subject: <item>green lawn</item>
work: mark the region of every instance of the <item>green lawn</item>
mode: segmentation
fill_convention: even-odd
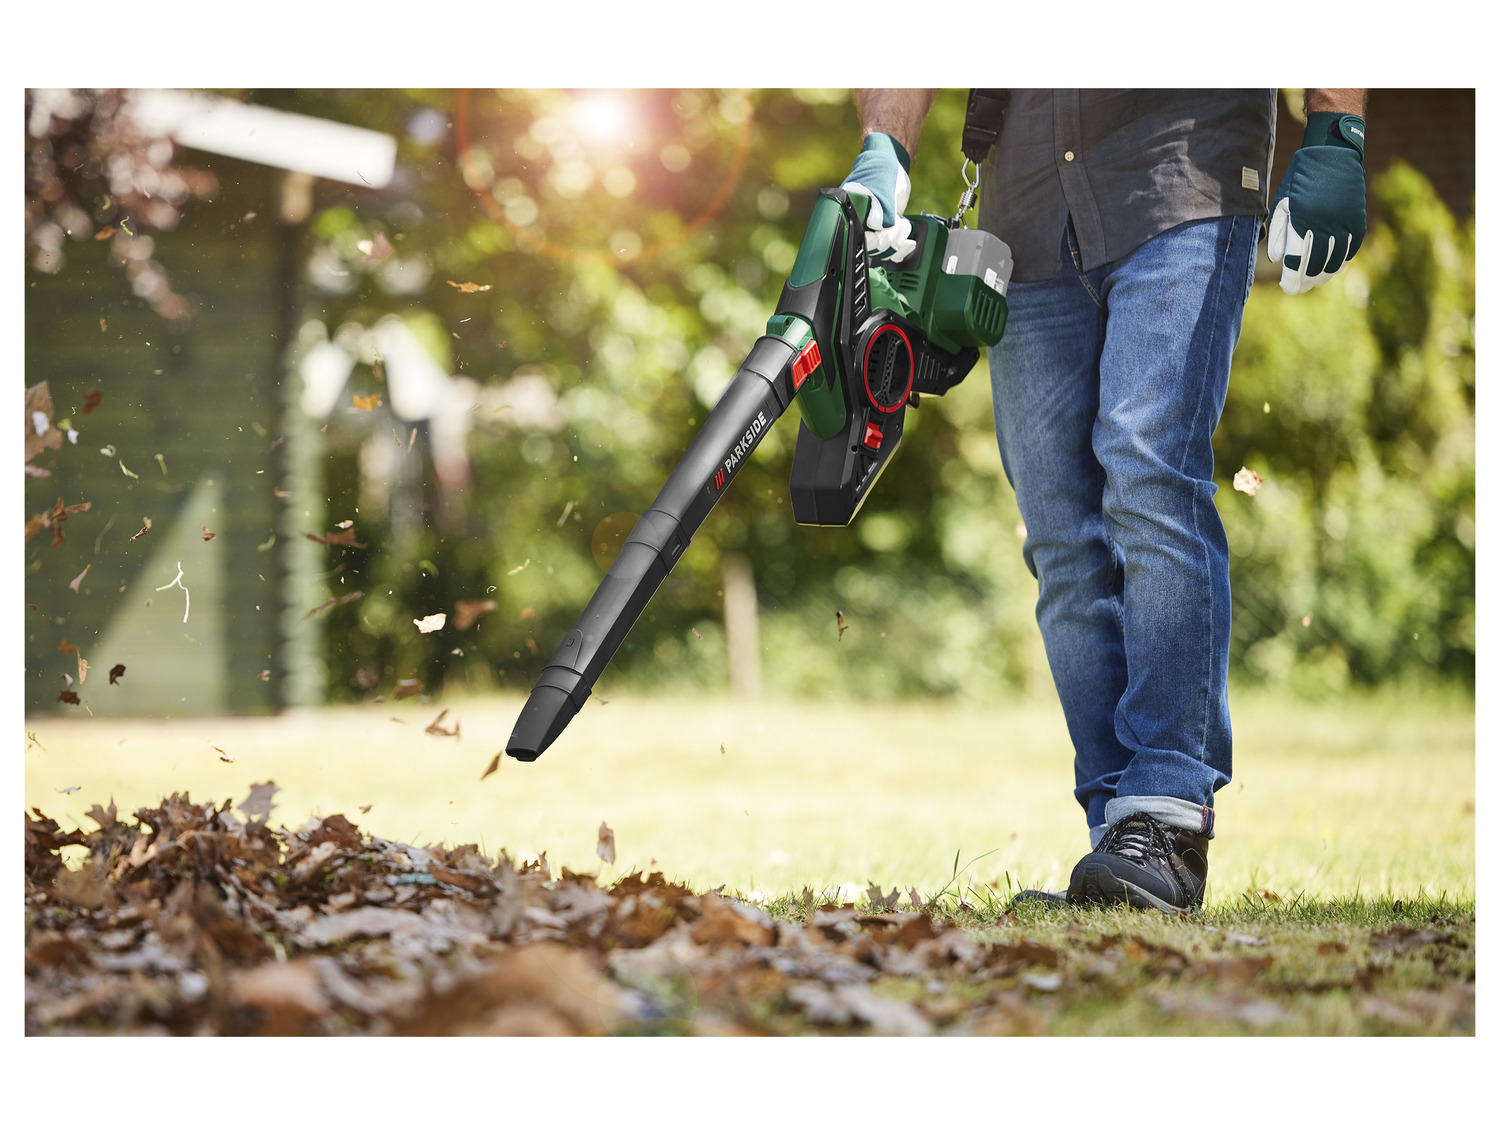
[[[312,814],[343,813],[366,831],[408,843],[476,843],[519,860],[545,850],[552,862],[612,879],[633,869],[659,869],[698,888],[726,886],[755,897],[873,882],[932,893],[951,881],[956,855],[962,872],[956,887],[1015,884],[1060,887],[1088,843],[1081,813],[1072,799],[1070,751],[1056,704],[1035,703],[976,710],[932,704],[890,706],[622,698],[594,697],[556,745],[534,764],[505,759],[497,774],[478,780],[513,725],[520,697],[448,700],[443,726],[458,737],[424,733],[443,707],[403,701],[253,719],[111,720],[80,718],[27,720],[25,800],[67,826],[94,827],[83,815],[96,801],[129,812],[179,790],[201,800],[242,799],[252,783],[272,779],[282,787],[273,821],[295,826]],[[1230,902],[1249,890],[1320,899],[1355,894],[1475,893],[1474,708],[1469,698],[1378,696],[1318,706],[1254,697],[1236,699],[1236,779],[1221,793],[1207,904]],[[617,863],[604,868],[594,851],[601,820],[615,832]]]

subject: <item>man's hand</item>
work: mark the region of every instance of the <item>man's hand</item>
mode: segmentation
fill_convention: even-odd
[[[855,93],[865,144],[843,186],[844,190],[868,196],[873,201],[866,222],[866,247],[871,256],[880,261],[901,262],[916,246],[910,235],[910,223],[903,214],[910,196],[910,169],[925,118],[935,97],[936,89],[859,89]]]
[[[1339,112],[1363,107],[1359,99],[1341,102],[1331,94],[1362,95],[1362,91],[1310,91],[1308,101],[1308,121],[1302,146],[1293,156],[1273,202],[1267,241],[1268,256],[1272,262],[1283,262],[1281,289],[1290,294],[1306,292],[1331,280],[1357,252],[1366,233],[1365,184],[1363,160],[1365,124],[1359,112]]]
[[[900,144],[884,133],[874,132],[866,136],[863,148],[842,186],[846,192],[867,196],[872,201],[866,222],[866,249],[872,258],[879,261],[901,262],[914,248],[910,222],[903,214],[910,195],[910,157]]]

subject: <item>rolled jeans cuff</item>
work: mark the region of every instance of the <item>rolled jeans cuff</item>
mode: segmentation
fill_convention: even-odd
[[[1170,826],[1214,838],[1214,809],[1182,799],[1162,796],[1130,796],[1113,798],[1107,802],[1105,809],[1106,826],[1110,826],[1132,814],[1145,813]]]

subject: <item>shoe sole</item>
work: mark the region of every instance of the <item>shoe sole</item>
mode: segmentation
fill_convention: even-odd
[[[1171,914],[1191,914],[1196,907],[1180,907],[1167,902],[1140,887],[1119,878],[1107,866],[1090,864],[1086,866],[1079,881],[1080,885],[1076,892],[1070,888],[1067,899],[1071,902],[1105,905],[1125,904],[1138,909],[1155,909]]]

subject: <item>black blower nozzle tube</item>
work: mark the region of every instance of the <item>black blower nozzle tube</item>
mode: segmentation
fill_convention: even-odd
[[[662,490],[626,538],[619,555],[580,616],[538,678],[521,711],[506,749],[507,756],[532,762],[553,743],[590,695],[593,685],[658,588],[681,557],[691,539],[760,440],[787,407],[792,397],[791,370],[796,354],[792,346],[776,336],[762,336],[734,376]]]

